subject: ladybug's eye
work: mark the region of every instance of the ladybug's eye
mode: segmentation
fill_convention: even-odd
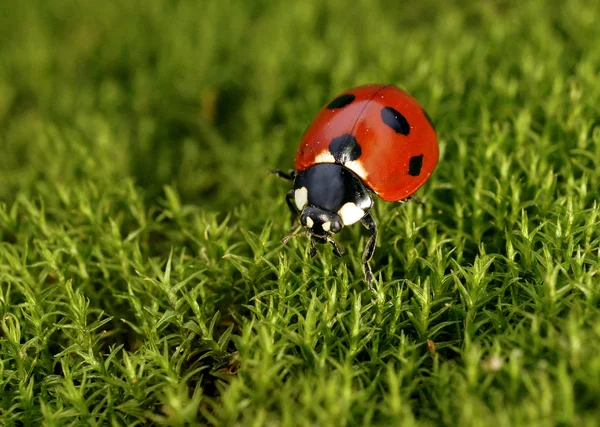
[[[334,234],[340,231],[340,227],[339,222],[338,222],[334,220],[325,220],[327,221],[319,222],[317,225],[316,223],[314,229],[313,227],[313,232],[317,233],[321,233],[328,234],[326,233]]]
[[[321,228],[326,232],[332,233],[336,233],[340,231],[342,227],[341,222],[337,219],[337,215],[331,214],[321,223]]]
[[[330,232],[334,233],[338,233],[341,230],[342,226],[340,221],[335,220],[331,222],[330,231]]]

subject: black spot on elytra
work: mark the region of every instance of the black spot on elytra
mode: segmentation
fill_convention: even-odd
[[[355,95],[351,94],[344,94],[336,98],[327,105],[327,108],[331,110],[333,109],[337,109],[342,108],[348,105],[354,101],[355,99]]]
[[[362,150],[355,137],[349,134],[345,134],[332,140],[329,146],[329,150],[335,159],[337,163],[344,164],[347,162],[358,159],[362,153]]]
[[[388,106],[381,109],[381,117],[383,122],[394,130],[397,134],[404,135],[409,135],[410,131],[410,127],[408,121],[400,112]]]
[[[423,112],[426,118],[430,125],[434,130],[435,131],[436,129],[430,116],[427,112],[426,110],[422,109]]]
[[[417,155],[419,156],[414,156],[410,158],[409,165],[409,172],[408,170],[409,175],[414,176],[419,176],[421,171],[423,160],[423,155]]]

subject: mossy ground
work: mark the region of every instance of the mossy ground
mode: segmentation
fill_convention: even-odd
[[[600,30],[598,1],[425,1],[418,4],[367,0],[319,2],[205,1],[54,2],[5,0],[0,8],[0,422],[4,425],[282,425],[596,425],[600,415],[600,223],[598,202],[600,189]],[[441,158],[435,173],[419,194],[426,204],[377,205],[375,213],[381,232],[372,266],[379,280],[372,292],[363,285],[359,260],[367,234],[357,226],[343,231],[339,238],[350,253],[341,261],[326,248],[311,262],[304,239],[279,245],[288,225],[286,183],[269,176],[269,168],[290,168],[298,139],[321,104],[343,89],[369,82],[395,83],[410,92],[431,113],[440,136]]]

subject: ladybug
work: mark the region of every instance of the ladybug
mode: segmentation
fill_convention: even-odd
[[[315,243],[332,244],[335,256],[342,256],[344,249],[331,237],[345,227],[359,222],[371,232],[363,254],[363,269],[365,280],[369,285],[374,279],[369,264],[375,250],[377,235],[377,225],[370,212],[373,206],[373,194],[388,202],[407,202],[429,178],[437,165],[439,154],[436,131],[429,116],[413,97],[394,85],[368,84],[347,90],[328,102],[319,112],[303,135],[296,153],[293,170],[286,172],[279,170],[270,171],[283,178],[293,181],[293,189],[287,193],[286,198],[294,223],[299,220],[305,231],[297,234],[292,233],[283,238],[282,243],[286,243],[292,236],[310,236],[310,258],[317,254]]]

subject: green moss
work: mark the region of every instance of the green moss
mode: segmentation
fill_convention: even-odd
[[[599,216],[600,170],[598,3],[582,1],[423,2],[418,6],[382,1],[332,2],[91,2],[5,1],[0,14],[0,425],[321,425],[596,425],[600,392],[600,220]],[[280,246],[290,221],[284,199],[287,184],[269,176],[269,168],[290,168],[299,137],[322,104],[342,89],[369,82],[390,82],[405,88],[421,102],[433,118],[440,137],[441,159],[433,177],[419,193],[425,204],[376,204],[375,213],[381,232],[372,266],[378,279],[374,292],[363,286],[360,258],[368,234],[358,226],[343,231],[339,238],[349,253],[340,261],[324,246],[315,260],[309,260],[307,241],[297,239]]]

